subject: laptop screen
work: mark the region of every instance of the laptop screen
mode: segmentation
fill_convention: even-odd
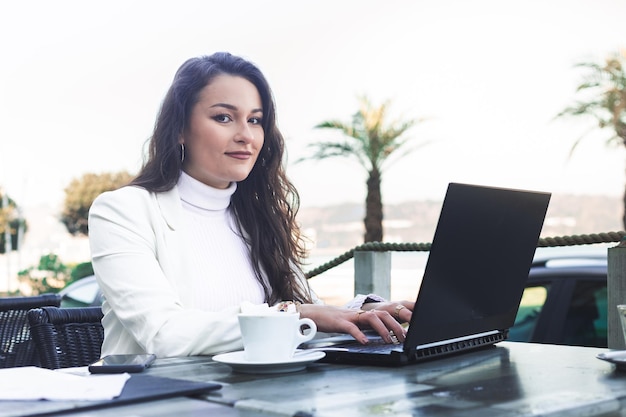
[[[506,330],[513,325],[537,245],[550,198],[549,193],[451,183],[448,188],[433,239],[421,286],[410,325],[411,330],[405,343],[405,350],[410,351],[419,345],[495,330]]]

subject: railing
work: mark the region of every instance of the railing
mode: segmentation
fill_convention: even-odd
[[[311,278],[354,258],[354,294],[364,294],[375,293],[389,300],[391,292],[391,252],[414,251],[430,251],[431,243],[393,243],[372,242],[357,246],[334,259],[307,272],[307,278]],[[616,307],[619,304],[626,304],[626,231],[542,238],[536,247],[557,247],[619,242],[616,246],[608,249],[608,274],[607,278],[608,300],[608,347],[612,349],[625,349],[626,345]]]

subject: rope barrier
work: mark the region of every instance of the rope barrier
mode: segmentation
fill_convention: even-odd
[[[373,242],[368,242],[351,249],[328,262],[321,265],[309,271],[305,274],[306,278],[311,278],[343,263],[354,257],[354,252],[359,251],[379,251],[383,252],[392,251],[398,252],[415,251],[429,251],[431,247],[431,243],[395,243]],[[540,238],[537,247],[551,247],[570,246],[603,243],[618,242],[626,235],[626,231],[620,231],[616,232],[610,232],[590,234]]]

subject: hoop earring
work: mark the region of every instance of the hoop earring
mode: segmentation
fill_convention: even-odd
[[[180,144],[181,148],[181,160],[180,158],[181,163],[183,163],[185,158],[185,151],[184,144],[182,143]]]

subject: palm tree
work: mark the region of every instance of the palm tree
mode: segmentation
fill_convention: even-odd
[[[581,63],[576,66],[585,68],[589,70],[576,91],[580,93],[588,93],[585,99],[579,101],[574,105],[566,108],[557,116],[590,116],[595,119],[597,126],[601,129],[611,129],[611,134],[606,141],[607,145],[622,145],[626,147],[626,51],[610,54],[603,64],[593,63]],[[626,231],[626,190],[623,199],[625,209],[622,219],[623,224]],[[574,150],[584,135],[572,145],[570,155]]]
[[[403,147],[410,139],[404,134],[420,120],[400,120],[388,123],[386,119],[390,102],[386,101],[378,106],[374,106],[367,97],[363,96],[359,98],[360,109],[353,115],[351,123],[346,123],[336,120],[324,121],[314,127],[322,129],[333,129],[343,133],[343,140],[335,142],[331,141],[315,143],[308,146],[315,150],[311,157],[301,159],[311,159],[320,160],[333,157],[353,157],[368,172],[366,203],[366,214],[364,220],[365,229],[364,242],[380,242],[383,238],[383,206],[381,192],[382,173],[391,163],[389,157],[394,154],[395,160],[408,154],[412,149],[398,156],[396,151]]]

